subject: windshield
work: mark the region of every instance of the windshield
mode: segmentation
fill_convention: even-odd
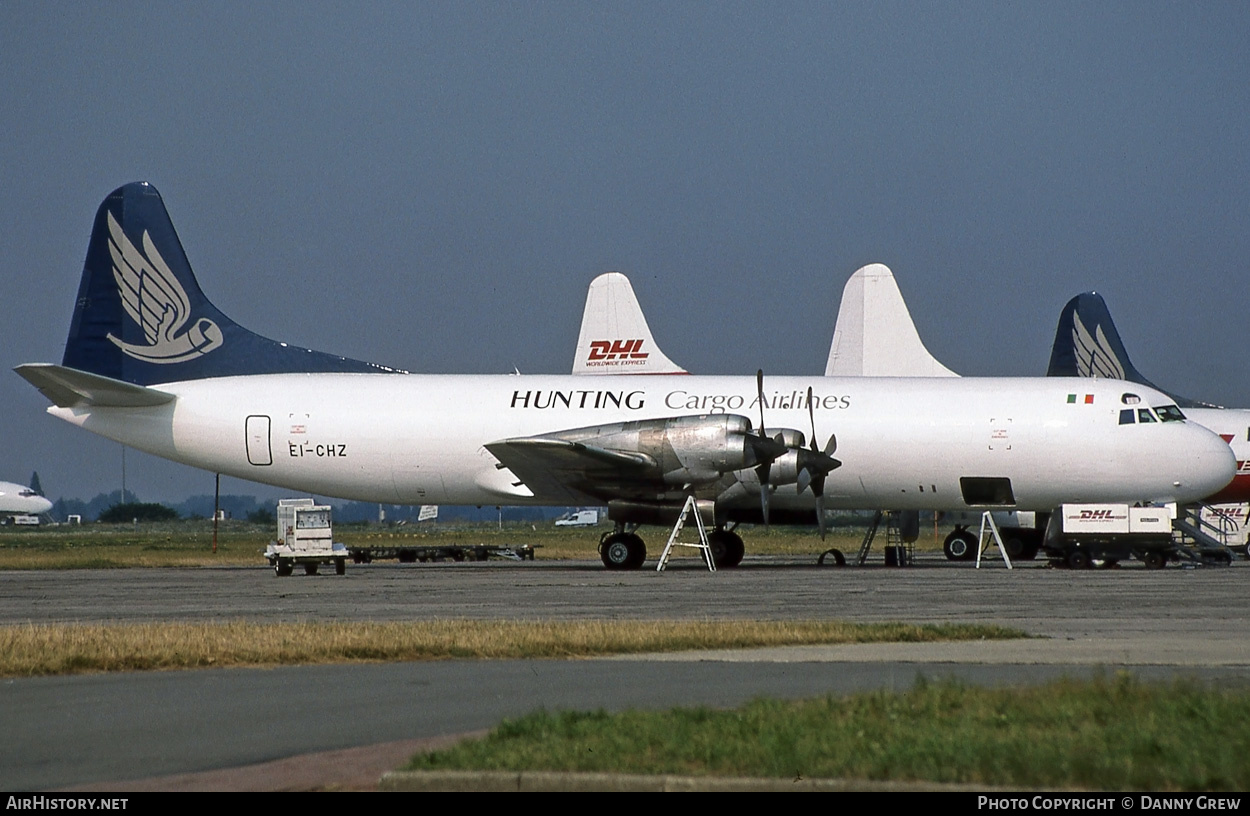
[[[1167,405],[1160,407],[1156,407],[1155,410],[1161,421],[1165,422],[1178,421],[1183,421],[1187,418],[1176,405]]]

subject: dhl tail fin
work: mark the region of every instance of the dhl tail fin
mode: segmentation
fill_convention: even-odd
[[[598,276],[590,283],[572,370],[572,374],[683,374],[687,372],[668,358],[656,345],[628,278],[620,272],[608,272]]]

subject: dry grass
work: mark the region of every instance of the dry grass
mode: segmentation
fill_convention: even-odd
[[[444,620],[424,622],[295,623],[278,625],[245,621],[216,623],[92,624],[29,624],[0,627],[0,677],[119,671],[466,658],[568,658],[612,654],[786,645],[885,642],[921,642],[1024,637],[1022,633],[996,626],[883,624],[852,624],[836,622],[626,622],[608,621],[568,622],[514,622]]]

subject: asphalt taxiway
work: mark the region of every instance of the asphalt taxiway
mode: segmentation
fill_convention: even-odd
[[[955,676],[980,685],[1018,684],[1127,669],[1144,678],[1192,677],[1222,684],[1250,684],[1249,614],[1245,601],[1250,562],[1226,567],[1068,571],[1026,562],[1010,572],[997,560],[982,566],[947,562],[938,554],[907,568],[816,567],[810,558],[749,557],[739,569],[710,573],[692,558],[676,561],[666,572],[608,573],[595,561],[349,565],[347,575],[276,577],[265,567],[0,572],[0,623],[249,619],[269,622],[444,619],[575,620],[581,619],[810,620],[996,623],[1025,630],[1031,639],[947,644],[887,644],[648,655],[589,660],[467,661],[134,673],[0,680],[0,789],[102,788],[309,787],[308,781],[290,782],[291,769],[323,767],[305,755],[337,757],[325,767],[354,768],[371,748],[383,763],[427,740],[481,730],[539,707],[612,710],[694,704],[733,705],[759,696],[798,697],[884,687],[908,688],[918,676]],[[374,773],[357,769],[349,781],[319,770],[317,778],[330,787],[355,787]]]

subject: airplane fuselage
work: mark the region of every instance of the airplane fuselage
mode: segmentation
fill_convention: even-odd
[[[357,374],[268,374],[193,380],[152,386],[177,397],[169,404],[147,407],[51,407],[48,412],[100,435],[162,457],[212,471],[323,496],[394,504],[565,504],[568,497],[535,493],[499,465],[485,445],[498,441],[624,421],[704,414],[738,414],[759,423],[760,406],[753,377],[607,376],[592,380],[567,376]],[[1227,444],[1189,421],[1123,426],[1116,423],[1125,393],[1139,396],[1142,405],[1167,405],[1171,400],[1150,388],[1118,381],[1055,379],[770,377],[765,383],[764,424],[770,435],[783,427],[810,433],[806,390],[812,386],[817,442],[835,433],[840,467],[829,474],[824,493],[829,508],[943,509],[1003,503],[998,487],[1006,480],[1012,507],[1046,511],[1064,502],[1192,501],[1219,491],[1233,475],[1235,463]],[[774,487],[773,507],[811,508],[813,497],[785,484]],[[758,503],[758,494],[743,490],[742,504]]]
[[[7,516],[16,514],[29,515],[39,515],[49,512],[53,505],[48,499],[36,493],[30,488],[16,483],[0,482],[0,515]]]

